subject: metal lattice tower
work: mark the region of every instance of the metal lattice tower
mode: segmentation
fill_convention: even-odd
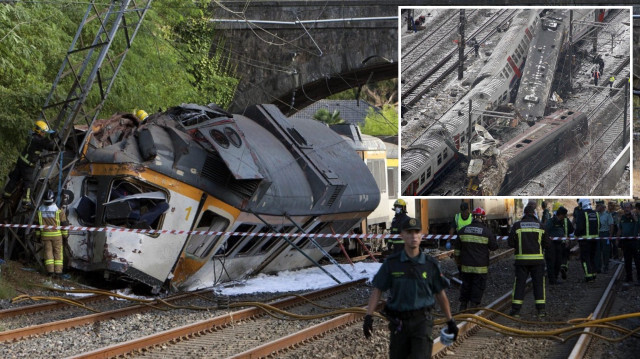
[[[34,209],[27,218],[29,223],[33,223],[37,209],[49,182],[58,178],[58,183],[63,184],[68,173],[79,158],[87,136],[81,142],[74,134],[74,126],[78,124],[87,125],[87,135],[91,132],[93,123],[97,118],[145,16],[153,0],[113,0],[109,2],[92,0],[89,4],[60,68],[38,117],[56,131],[59,138],[57,155],[44,175],[44,182],[34,181]],[[63,153],[64,149],[73,149],[74,159],[63,168]],[[5,245],[5,258],[10,257],[12,246],[10,250]]]

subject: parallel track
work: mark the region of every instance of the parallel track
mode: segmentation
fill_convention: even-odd
[[[408,78],[404,79],[405,85],[402,90],[402,100],[404,105],[412,106],[418,102],[422,96],[428,92],[431,88],[447,77],[450,73],[456,69],[458,65],[458,61],[457,56],[458,50],[457,48],[438,57],[427,59],[426,63],[437,63],[421,76],[414,78]],[[519,10],[504,9],[495,13],[489,18],[476,30],[466,37],[471,38],[476,37],[479,42],[483,43],[496,32],[498,28],[515,16]],[[473,53],[473,49],[466,48],[465,53],[465,58]]]

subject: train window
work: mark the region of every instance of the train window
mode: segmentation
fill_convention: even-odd
[[[104,219],[106,224],[110,225],[130,228],[147,229],[160,229],[164,218],[164,214],[169,208],[168,199],[167,195],[161,188],[152,186],[132,178],[118,179],[113,181],[110,188],[108,202],[104,204]]]
[[[377,185],[381,193],[386,193],[386,181],[385,160],[383,159],[367,159],[367,166],[373,175]]]
[[[521,53],[526,53],[525,48],[523,45],[523,42],[522,42],[518,45],[518,49],[519,49]]]
[[[281,243],[286,242],[282,237],[275,235],[269,238],[261,247],[259,252],[262,253],[266,252],[272,249],[275,244],[277,243]],[[294,226],[284,226],[280,231],[279,229],[279,233],[289,233],[293,227]]]
[[[316,248],[315,244],[311,243],[310,241],[310,237],[306,236],[299,240],[297,244],[299,248],[307,249],[310,248]],[[322,222],[317,225],[312,230],[307,233],[312,234],[317,234],[324,231],[323,230],[327,227],[327,222]],[[315,238],[317,243],[318,238]]]
[[[210,135],[217,144],[224,148],[228,148],[230,144],[229,140],[225,134],[224,134],[220,131],[216,129],[214,129],[210,131]]]
[[[228,138],[231,143],[232,144],[236,147],[238,148],[241,146],[242,142],[240,137],[238,133],[233,129],[229,127],[225,127],[224,129],[224,133]]]
[[[443,152],[443,159],[446,159],[448,156],[448,148],[445,148]]]
[[[505,69],[507,68],[503,69],[502,74],[502,76],[506,79],[508,79],[509,75],[509,73],[507,69]]]
[[[427,172],[421,174],[420,182],[420,185],[424,184],[426,180],[426,173]]]
[[[431,167],[429,166],[426,172],[427,176],[427,179],[431,177]]]
[[[82,196],[76,208],[76,214],[81,225],[95,225],[97,205],[96,207],[97,199],[97,194],[99,186],[97,178],[92,177],[87,177],[84,181],[82,189]]]
[[[398,171],[397,167],[388,167],[387,170],[388,190],[388,194],[390,199],[395,199],[397,196],[397,186],[396,182],[397,176],[397,171]]]
[[[223,254],[227,256],[232,253],[235,249],[245,238],[249,238],[249,235],[244,235],[239,234],[239,235],[230,235],[226,241],[220,249],[217,254]],[[245,232],[250,233],[256,227],[255,225],[247,224],[242,223],[232,231],[235,232]]]
[[[249,252],[256,247],[257,244],[260,243],[265,236],[264,233],[268,232],[269,228],[266,226],[261,226],[257,231],[255,227],[251,230],[256,233],[261,233],[250,237],[248,241],[245,241],[245,243],[237,253],[237,255],[243,255]]]
[[[442,154],[438,154],[437,159],[437,163],[439,166],[442,162]]]
[[[465,137],[463,134],[460,138],[460,142],[461,144],[465,142]]]
[[[206,257],[216,245],[221,237],[221,235],[190,235],[185,251],[188,254],[202,258]],[[229,220],[209,210],[203,211],[203,213],[195,229],[197,231],[223,231],[229,226]]]

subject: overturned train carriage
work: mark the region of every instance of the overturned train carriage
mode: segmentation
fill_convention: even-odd
[[[70,233],[71,266],[86,271],[101,271],[107,276],[124,277],[145,283],[155,289],[189,290],[260,273],[266,273],[312,265],[310,260],[275,233],[346,233],[378,206],[380,191],[363,161],[343,139],[323,124],[312,120],[289,120],[273,105],[259,105],[248,109],[244,115],[231,115],[213,106],[183,105],[151,116],[142,125],[128,115],[116,116],[96,127],[84,150],[84,157],[71,174],[68,186],[76,195],[69,207],[69,218],[72,225],[150,229],[198,230],[260,233],[255,236],[229,235],[187,235],[76,231]],[[315,261],[324,255],[307,236],[290,239]],[[319,238],[315,241],[328,252],[337,242],[335,238]]]

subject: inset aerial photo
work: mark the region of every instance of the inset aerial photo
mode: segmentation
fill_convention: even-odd
[[[609,9],[579,8],[544,9],[489,8],[473,9],[410,8],[401,10],[401,194],[411,196],[423,195],[440,196],[630,196],[630,176],[630,8]]]

